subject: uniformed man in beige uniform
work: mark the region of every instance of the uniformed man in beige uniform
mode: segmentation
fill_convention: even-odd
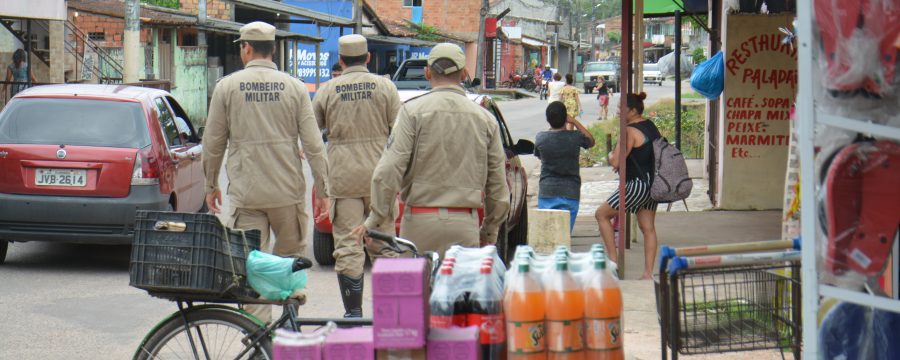
[[[262,234],[261,250],[268,252],[271,246],[269,233],[271,228],[277,238],[273,250],[274,254],[282,256],[305,256],[308,218],[304,208],[305,184],[298,144],[298,137],[305,150],[316,186],[320,189],[326,189],[327,161],[320,132],[316,123],[307,89],[302,82],[278,70],[271,59],[274,49],[275,27],[261,22],[252,22],[240,28],[240,54],[245,68],[224,78],[216,85],[210,105],[203,142],[203,165],[206,178],[206,202],[211,212],[220,213],[221,193],[218,184],[219,174],[227,146],[228,158],[226,171],[229,179],[228,193],[233,210],[229,227],[243,229],[259,229]],[[264,322],[271,322],[271,306],[247,306],[248,311]],[[320,201],[320,211],[328,212],[328,201]]]
[[[369,211],[371,178],[376,165],[381,156],[400,105],[399,95],[395,86],[390,80],[370,73],[366,67],[370,59],[366,38],[360,35],[343,35],[339,40],[339,62],[343,70],[340,77],[329,81],[317,91],[313,104],[319,127],[328,130],[327,152],[329,161],[329,195],[332,201],[331,221],[333,225],[335,268],[345,309],[345,317],[361,317],[365,252],[351,232],[362,223]],[[394,221],[386,221],[377,229],[393,233]]]
[[[442,256],[446,249],[455,244],[472,247],[495,244],[499,226],[507,217],[510,196],[505,177],[505,158],[499,127],[492,115],[469,99],[460,84],[464,77],[465,56],[459,46],[445,43],[434,47],[429,55],[425,74],[434,88],[431,92],[408,101],[401,107],[385,151],[373,175],[371,212],[363,226],[357,228],[354,232],[360,239],[367,229],[377,229],[394,220],[390,215],[391,204],[398,191],[406,205],[402,219],[400,236],[415,242],[421,251],[438,251]],[[479,230],[477,209],[484,206],[484,221]]]

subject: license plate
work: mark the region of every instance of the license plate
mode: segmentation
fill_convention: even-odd
[[[61,186],[82,187],[86,186],[87,179],[86,170],[72,169],[37,169],[35,177],[35,185],[40,186]]]

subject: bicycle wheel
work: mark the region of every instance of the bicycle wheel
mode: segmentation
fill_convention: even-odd
[[[179,314],[169,319],[156,330],[138,350],[134,358],[139,360],[160,359],[228,359],[271,360],[271,337],[263,336],[259,342],[238,359],[238,355],[248,348],[244,338],[251,334],[257,334],[262,328],[249,318],[231,310],[211,308],[192,311],[185,315],[189,324],[190,335],[186,334],[183,317]],[[191,345],[191,339],[196,349],[196,356]]]

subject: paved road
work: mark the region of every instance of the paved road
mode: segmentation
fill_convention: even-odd
[[[130,248],[126,246],[94,246],[46,243],[12,243],[6,263],[0,267],[0,359],[129,359],[145,333],[159,321],[176,309],[174,303],[149,297],[145,292],[128,286],[128,268]],[[343,312],[332,267],[316,267],[310,272],[308,293],[311,301],[301,310],[308,316],[340,316]],[[543,113],[547,102],[532,99],[506,102],[499,104],[514,138],[533,139],[535,134],[547,127]],[[585,119],[596,119],[598,112],[594,96],[582,95],[586,110]],[[650,87],[651,99],[671,92],[672,86],[670,82],[661,87]],[[370,314],[371,305],[370,284],[366,284],[365,313]],[[525,160],[535,166],[533,156]]]
[[[522,138],[533,140],[535,135],[540,131],[546,130],[549,126],[546,122],[544,112],[547,104],[546,100],[540,100],[536,98],[511,101],[505,101],[499,102],[499,106],[509,128],[511,134],[514,139]],[[584,112],[580,119],[586,126],[597,121],[599,114],[599,104],[595,94],[581,94],[581,100]],[[648,106],[661,98],[674,97],[674,81],[666,81],[662,86],[652,85],[646,85],[644,90],[649,95],[645,102]],[[615,94],[610,100],[609,109],[610,117],[617,111],[620,99],[619,94]]]

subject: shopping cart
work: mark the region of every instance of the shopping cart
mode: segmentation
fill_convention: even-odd
[[[682,248],[661,247],[660,272],[654,279],[661,332],[661,352],[663,360],[668,358],[667,352],[671,348],[671,359],[677,359],[679,354],[688,355],[774,349],[793,352],[795,359],[799,359],[801,339],[800,301],[800,262],[799,241],[768,241],[723,245]]]

